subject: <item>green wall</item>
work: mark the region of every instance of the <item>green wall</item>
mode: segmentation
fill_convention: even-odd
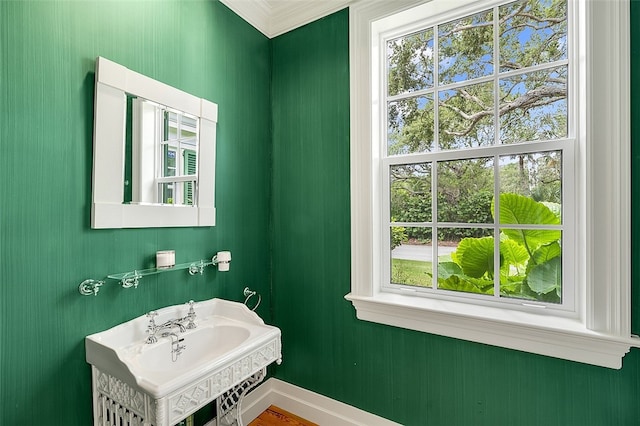
[[[274,322],[282,328],[284,363],[275,371],[278,378],[407,425],[477,426],[528,425],[640,425],[640,350],[634,349],[624,358],[622,370],[613,370],[355,320],[355,309],[342,297],[350,291],[349,168],[348,13],[343,11],[274,39],[272,44],[273,58],[272,96],[273,100],[273,290]],[[640,74],[640,31],[636,25],[633,29],[634,75]],[[634,300],[634,332],[640,332],[638,294],[636,289]],[[639,266],[637,219],[637,213],[634,217],[634,263]],[[634,123],[640,123],[639,100],[633,100]],[[634,148],[633,165],[635,174],[640,164],[639,151]],[[639,198],[638,189],[634,187],[634,212]],[[636,141],[640,136],[637,124],[632,131]],[[638,3],[634,3],[634,17],[638,17]],[[634,266],[633,277],[638,278],[638,266]],[[640,93],[634,82],[633,94]]]
[[[0,1],[0,331],[0,426],[43,425],[85,426],[91,424],[90,366],[84,360],[84,336],[105,329],[159,307],[218,296],[243,301],[242,290],[247,285],[263,294],[262,317],[269,319],[270,267],[269,253],[270,147],[269,40],[218,2],[206,0],[106,1]],[[126,230],[90,230],[93,105],[95,58],[100,55],[186,91],[219,104],[217,183],[217,227]],[[175,249],[178,263],[210,257],[220,249],[232,250],[231,271],[223,274],[210,267],[202,276],[190,276],[184,271],[143,278],[137,289],[124,290],[114,280],[103,286],[97,297],[82,297],[77,290],[80,281],[151,265],[157,249]]]
[[[84,336],[105,329],[157,307],[219,296],[240,301],[245,284],[261,292],[264,300],[258,313],[282,327],[284,364],[272,370],[276,377],[408,425],[640,425],[640,351],[634,349],[625,357],[623,370],[611,370],[359,321],[344,295],[350,291],[348,16],[346,10],[269,41],[216,0],[102,1],[0,1],[0,260],[0,425],[87,425],[91,423],[90,367],[84,361]],[[121,230],[90,230],[94,62],[98,54],[220,105],[218,132],[217,195],[218,227]],[[96,297],[81,297],[76,288],[82,280],[151,264],[156,249],[175,248],[179,262],[210,256],[220,248],[233,251],[231,271],[223,275],[212,269],[195,278],[179,272],[144,278],[138,289],[123,290],[111,280]],[[633,74],[640,74],[640,30],[633,26]],[[633,277],[640,275],[639,233],[634,225]],[[640,333],[640,297],[633,293],[634,331]],[[633,149],[633,182],[637,182],[640,150]],[[639,101],[633,101],[633,123],[640,123]],[[634,185],[633,202],[635,213],[640,195]],[[634,0],[632,17],[639,18],[640,7]],[[640,137],[637,125],[633,128],[634,140]],[[634,81],[631,95],[640,94]]]

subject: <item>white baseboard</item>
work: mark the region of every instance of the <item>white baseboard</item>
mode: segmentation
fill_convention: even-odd
[[[327,397],[274,378],[270,378],[244,398],[242,405],[242,418],[245,425],[256,418],[272,404],[322,426],[400,426],[399,424]]]

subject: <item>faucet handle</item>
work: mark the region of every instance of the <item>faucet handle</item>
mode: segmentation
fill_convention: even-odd
[[[158,314],[156,311],[152,310],[145,315],[149,318],[150,318],[149,325],[150,328],[155,326],[155,318]]]
[[[197,326],[194,321],[196,317],[196,312],[195,314],[194,306],[195,302],[192,300],[186,303],[189,305],[189,310],[186,318],[188,319],[188,323],[186,326],[187,329],[193,329],[197,327]]]
[[[146,314],[146,315],[149,319],[150,317],[149,323],[147,326],[147,334],[149,335],[146,340],[146,343],[150,344],[153,343],[157,342],[157,337],[155,336],[156,330],[157,332],[157,327],[155,323],[155,317],[159,314],[155,311],[151,311]]]

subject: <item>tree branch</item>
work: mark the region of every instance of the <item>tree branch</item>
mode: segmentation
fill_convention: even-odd
[[[521,109],[526,110],[532,108],[551,104],[558,101],[566,98],[566,91],[564,87],[556,86],[542,86],[529,91],[511,102],[507,102],[499,106],[499,114],[503,115],[517,109]],[[493,115],[493,110],[486,108],[473,114],[469,114],[457,107],[449,105],[445,102],[440,102],[439,105],[453,111],[461,117],[470,123],[462,129],[457,131],[449,130],[444,130],[444,134],[461,137],[468,136],[482,118]]]

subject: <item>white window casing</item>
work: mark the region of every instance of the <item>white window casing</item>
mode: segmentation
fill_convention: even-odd
[[[351,292],[345,296],[355,307],[358,319],[611,368],[621,368],[623,356],[633,347],[640,347],[640,339],[631,335],[630,213],[629,16],[629,1],[568,0],[570,7],[577,7],[577,38],[580,44],[581,61],[577,76],[581,83],[574,87],[582,109],[574,135],[582,142],[576,148],[576,216],[577,250],[573,253],[577,286],[575,315],[562,315],[539,308],[521,309],[477,304],[463,298],[441,299],[381,291],[381,279],[382,250],[383,232],[387,232],[380,216],[382,163],[375,134],[377,96],[372,77],[372,64],[377,63],[378,50],[372,48],[373,24],[384,18],[385,25],[409,27],[420,15],[416,10],[435,15],[444,10],[497,4],[496,2],[460,0],[401,0],[392,2],[359,1],[350,6],[351,168]]]

